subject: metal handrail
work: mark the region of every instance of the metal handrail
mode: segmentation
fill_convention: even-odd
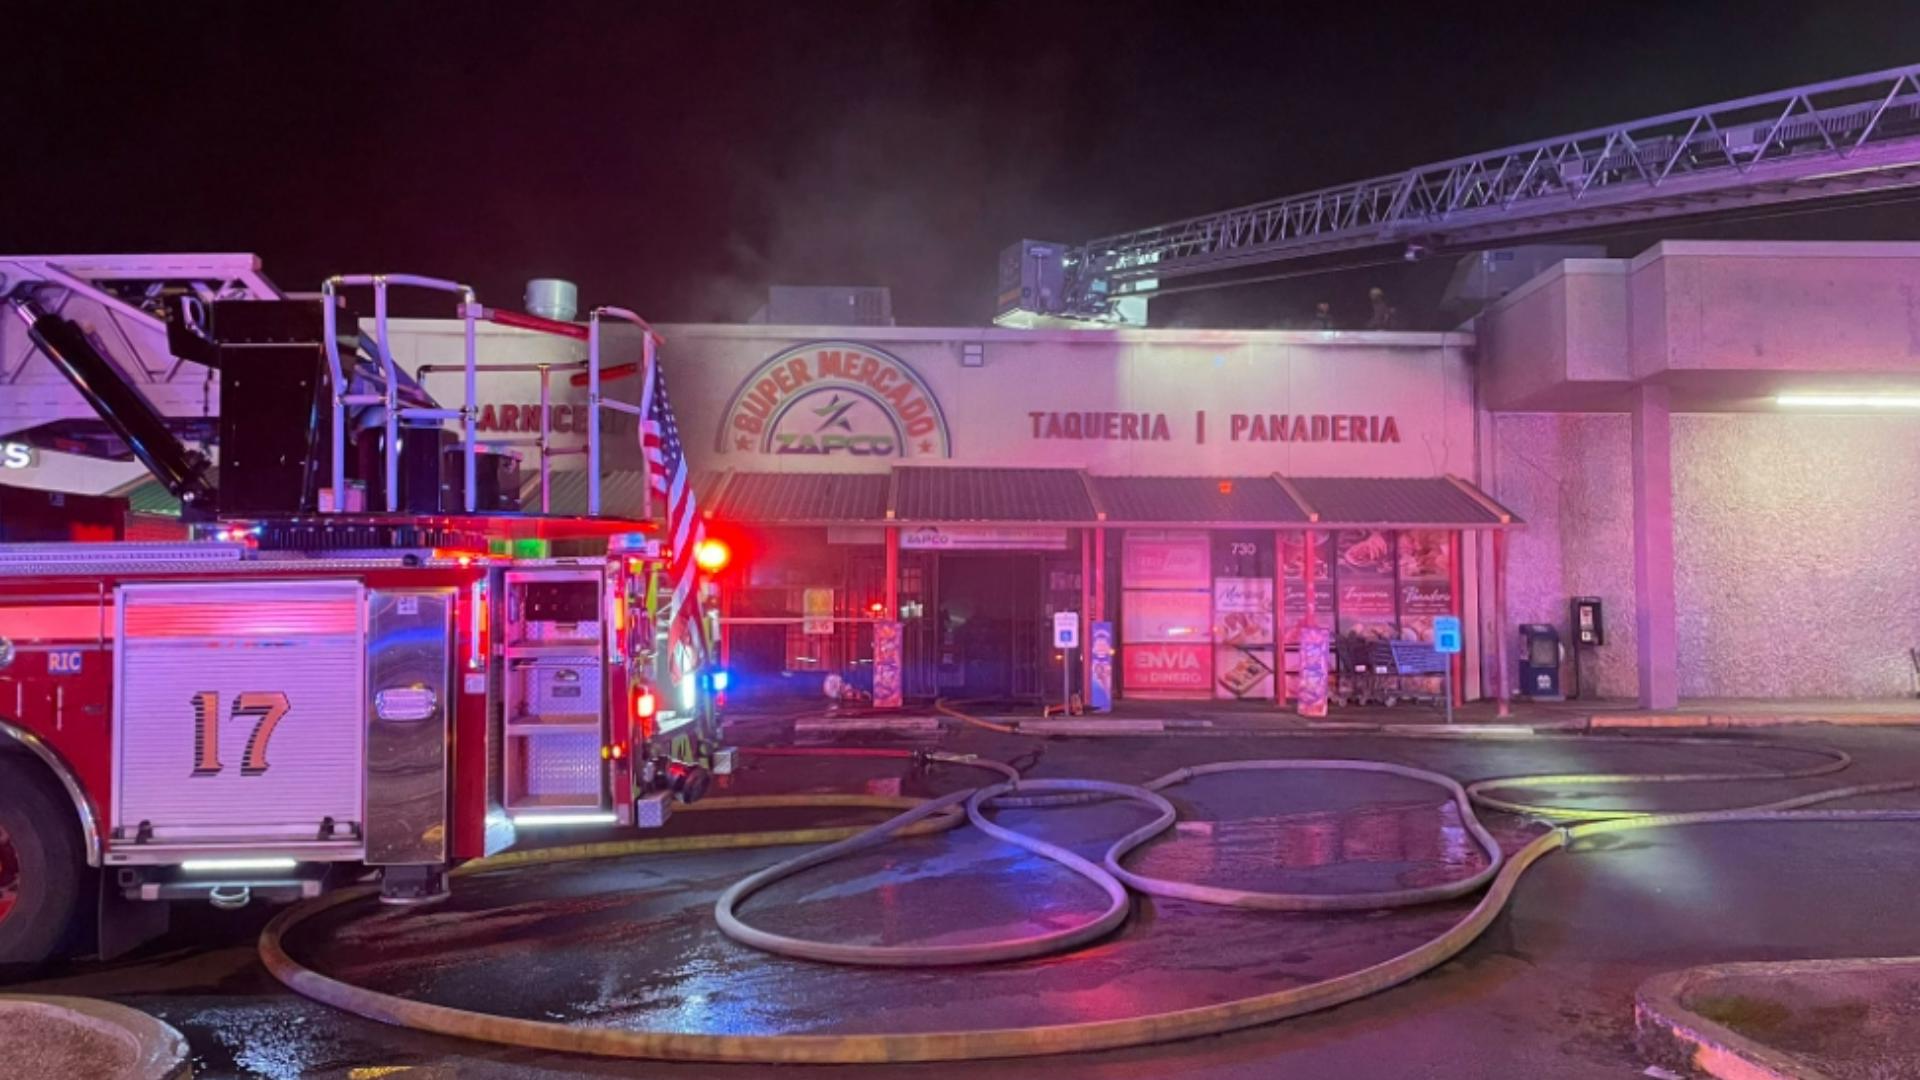
[[[658,334],[646,320],[630,310],[614,306],[600,306],[590,311],[588,337],[588,400],[589,416],[588,439],[588,516],[598,516],[600,509],[600,411],[603,406],[633,415],[636,419],[636,440],[644,462],[645,456],[645,421],[651,410]],[[613,318],[638,326],[642,332],[642,380],[639,405],[604,400],[600,391],[600,371],[601,325],[603,318]],[[652,486],[650,478],[643,491],[644,517],[652,518]]]
[[[478,370],[526,373],[537,372],[540,378],[539,428],[537,437],[531,440],[488,440],[488,445],[531,445],[537,448],[540,507],[542,515],[551,513],[551,458],[586,452],[572,449],[555,450],[551,445],[550,416],[550,382],[552,370],[588,370],[589,360],[567,362],[496,363],[477,365]],[[429,365],[417,368],[417,377],[423,381],[427,375],[444,371],[464,369],[450,365]],[[538,328],[521,325],[521,329],[541,332]]]
[[[472,287],[451,280],[404,274],[359,274],[333,276],[322,283],[324,337],[334,392],[332,396],[333,437],[331,466],[335,513],[345,509],[345,406],[359,404],[384,405],[386,498],[388,511],[398,511],[398,429],[400,419],[460,420],[463,427],[464,505],[468,514],[476,510],[477,376],[479,370],[537,372],[540,377],[539,431],[534,443],[538,448],[541,513],[551,513],[550,458],[582,451],[555,450],[550,443],[551,371],[584,368],[588,376],[587,515],[600,516],[601,475],[600,416],[604,407],[636,416],[636,438],[644,456],[644,419],[651,409],[658,333],[639,315],[622,307],[604,306],[592,309],[587,330],[588,354],[584,361],[487,364],[477,363],[477,321],[492,316],[478,302]],[[435,372],[457,370],[464,374],[465,404],[461,409],[401,406],[397,398],[398,378],[389,338],[388,287],[403,286],[455,293],[463,297],[458,311],[464,325],[464,356],[462,365],[425,365],[418,369],[419,378]],[[372,286],[375,303],[375,337],[386,385],[382,394],[347,394],[346,371],[338,344],[338,292],[345,287]],[[639,405],[604,398],[600,391],[601,361],[601,322],[611,318],[640,327],[643,336],[642,391]],[[571,324],[554,323],[552,327],[511,324],[533,332],[557,333]],[[651,484],[644,495],[646,516],[651,516]]]
[[[476,326],[477,297],[472,287],[449,280],[409,274],[335,275],[322,283],[323,331],[333,389],[332,402],[332,452],[331,473],[335,513],[346,508],[345,465],[345,407],[349,404],[384,404],[386,510],[398,512],[399,421],[404,418],[444,420],[460,419],[463,429],[464,509],[471,514],[476,508],[477,331]],[[465,402],[460,410],[399,406],[398,379],[389,339],[388,288],[397,285],[458,294],[463,298]],[[377,395],[351,395],[344,392],[347,384],[339,351],[337,291],[352,286],[372,286],[375,300],[375,337],[385,381],[384,393]]]

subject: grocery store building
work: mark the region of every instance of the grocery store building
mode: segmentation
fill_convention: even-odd
[[[1907,587],[1920,565],[1920,308],[1920,244],[1667,243],[1629,259],[1566,260],[1512,291],[1457,333],[1092,331],[684,326],[666,331],[675,406],[716,527],[736,529],[743,563],[730,597],[732,665],[745,679],[810,687],[824,671],[858,682],[876,620],[900,614],[906,696],[1041,696],[1059,684],[1049,614],[1076,610],[1113,623],[1117,696],[1287,698],[1291,637],[1308,614],[1342,640],[1428,640],[1436,614],[1463,615],[1467,650],[1459,681],[1466,698],[1491,696],[1551,669],[1557,691],[1670,705],[1682,697],[1892,698],[1914,692],[1920,594]],[[1576,596],[1600,600],[1600,643],[1582,648],[1570,605]],[[1524,626],[1556,629],[1565,653],[1526,656]]]

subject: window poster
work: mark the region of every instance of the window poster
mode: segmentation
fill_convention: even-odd
[[[1129,590],[1125,598],[1123,617],[1123,640],[1127,642],[1204,643],[1210,640],[1209,628],[1212,621],[1209,596],[1205,592],[1179,591]]]
[[[1336,535],[1337,564],[1336,601],[1338,614],[1337,629],[1340,637],[1373,640],[1392,640],[1398,636],[1396,613],[1396,575],[1397,552],[1392,533],[1382,530],[1343,530]]]
[[[1208,698],[1213,677],[1211,541],[1207,532],[1129,531],[1123,540],[1121,579],[1122,630],[1121,671],[1124,693],[1148,696]]]
[[[1214,625],[1214,687],[1216,699],[1272,700],[1276,665],[1272,578],[1220,578],[1215,579],[1213,601]]]
[[[1205,532],[1129,532],[1124,539],[1122,585],[1126,589],[1208,589],[1211,583],[1209,538]]]
[[[1305,611],[1305,584],[1307,549],[1307,533],[1287,533],[1281,544],[1281,564],[1284,584],[1281,624],[1284,628],[1283,643],[1290,645],[1297,641],[1297,632]],[[1316,618],[1324,625],[1331,625],[1335,610],[1335,590],[1332,561],[1332,533],[1317,532],[1317,543],[1313,545],[1313,570]]]
[[[1452,550],[1452,534],[1444,530],[1406,530],[1398,533],[1398,607],[1402,640],[1431,643],[1435,616],[1447,614],[1453,611],[1450,574]]]

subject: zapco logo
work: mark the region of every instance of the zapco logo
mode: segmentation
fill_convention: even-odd
[[[936,398],[918,374],[902,360],[872,346],[836,341],[812,343],[788,349],[767,360],[742,382],[724,413],[716,447],[720,452],[867,457],[949,457],[949,430]]]

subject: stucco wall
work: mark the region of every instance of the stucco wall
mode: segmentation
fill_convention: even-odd
[[[1920,255],[1911,244],[1777,244],[1758,250],[1729,245],[1668,242],[1634,259],[1636,367],[1645,372],[1662,368],[1814,372],[1894,372],[1910,370],[1920,358]],[[1643,277],[1652,289],[1664,290],[1664,307],[1641,306]]]
[[[1683,697],[1888,697],[1911,691],[1908,649],[1920,645],[1920,592],[1912,589],[1920,564],[1920,418],[1757,414],[1683,414],[1672,417],[1679,688]],[[1507,414],[1494,417],[1494,494],[1528,521],[1511,542],[1508,633],[1524,622],[1551,622],[1567,634],[1569,596],[1600,595],[1606,606],[1608,645],[1594,652],[1585,674],[1603,697],[1632,697],[1636,690],[1629,418],[1622,414]]]
[[[1569,601],[1573,596],[1597,596],[1603,601],[1607,644],[1584,655],[1582,696],[1631,697],[1636,691],[1633,571],[1631,539],[1631,483],[1628,468],[1628,417],[1616,414],[1505,414],[1494,417],[1495,474],[1493,494],[1527,521],[1525,528],[1515,531],[1509,545],[1508,610],[1510,636],[1523,623],[1543,622],[1557,626],[1570,648]],[[1562,685],[1572,691],[1570,655]]]
[[[693,467],[765,471],[881,471],[896,463],[1079,467],[1106,474],[1430,476],[1451,473],[1472,479],[1476,471],[1471,337],[1459,334],[1332,334],[1186,331],[1030,332],[979,329],[843,328],[704,325],[662,327],[672,402]],[[772,375],[767,365],[783,355],[774,409],[783,409],[824,383],[815,354],[827,350],[898,361],[918,380],[909,397],[930,399],[945,422],[948,440],[908,438],[903,456],[847,452],[777,453],[733,425],[741,394]],[[1248,417],[1320,416],[1347,424],[1356,416],[1394,420],[1397,439],[1256,439],[1250,427],[1235,428],[1234,416]],[[404,365],[456,363],[462,346],[458,323],[423,321],[396,323],[394,352]],[[1089,414],[1145,414],[1165,424],[1166,438],[1049,437],[1047,414],[1073,415],[1083,427]],[[481,352],[486,360],[564,359],[579,352],[574,342],[487,328]],[[829,395],[795,406],[785,422],[794,432],[867,434],[895,431],[873,392],[865,395],[843,427],[823,427],[810,411]],[[513,405],[524,423],[538,397],[537,375],[493,371],[483,377],[482,404]],[[570,409],[584,401],[584,390],[555,377],[551,400]],[[438,376],[430,387],[445,401],[459,398],[458,377]],[[631,401],[636,379],[609,384],[608,393]],[[785,370],[794,361],[814,381],[794,383]],[[968,348],[979,349],[979,365],[964,363]],[[579,444],[578,435],[561,435],[560,446]],[[612,361],[630,360],[625,350],[613,350]]]
[[[1911,692],[1909,650],[1920,642],[1920,459],[1920,417],[1744,415],[1680,415],[1674,418],[1675,545],[1681,694],[1689,696],[1892,696]]]

